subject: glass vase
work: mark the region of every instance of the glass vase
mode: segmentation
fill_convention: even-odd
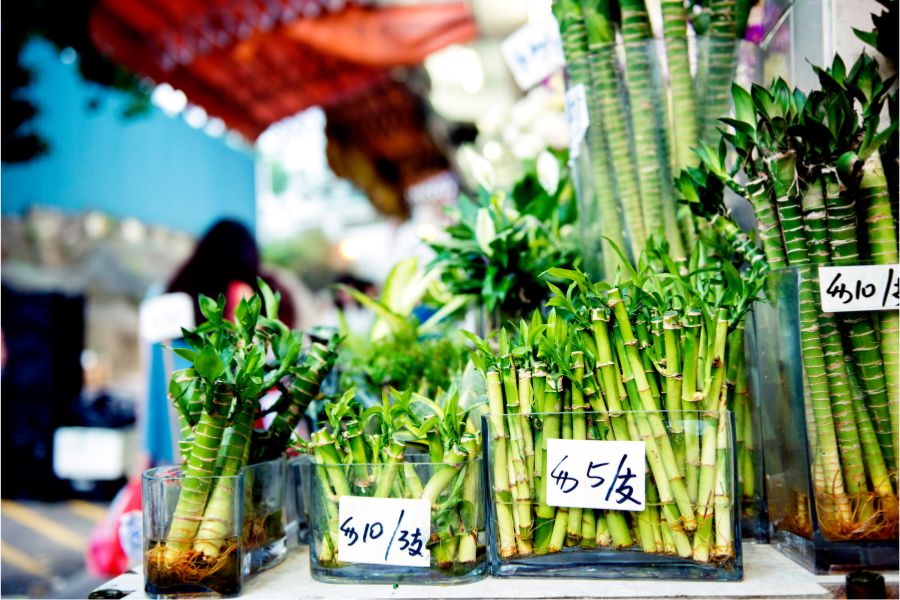
[[[496,436],[496,415],[483,416],[484,453],[487,461],[488,557],[493,576],[741,580],[742,576],[741,529],[735,490],[733,423],[730,411],[632,411],[616,414],[578,411],[556,413],[506,414],[499,417],[533,443],[533,467],[520,475],[510,450],[520,442]],[[548,464],[547,439],[608,440],[612,435],[611,421],[615,419],[630,432],[632,441],[643,441],[647,449],[646,504],[642,511],[604,510],[550,505],[548,486],[560,485],[558,468]],[[680,505],[674,502],[670,486],[673,465],[678,465],[679,475],[671,480],[695,481],[696,493],[690,496],[691,484],[686,483]],[[703,465],[694,472],[698,477],[683,477],[689,463]],[[689,449],[697,449],[703,463],[684,459],[693,455]],[[515,473],[519,485],[511,486],[508,474]],[[662,483],[654,475],[666,473]]]
[[[233,597],[241,594],[243,547],[241,525],[243,521],[243,475],[228,477],[185,477],[180,467],[160,467],[147,470],[142,475],[144,590],[148,597],[159,598],[182,597]],[[212,509],[206,506],[206,500],[216,493],[225,500]]]
[[[773,530],[772,544],[817,574],[855,568],[898,568],[898,520],[896,486],[898,469],[887,462],[887,444],[878,444],[877,427],[891,427],[879,414],[890,409],[876,400],[880,396],[877,371],[884,368],[875,333],[883,312],[822,314],[816,270],[792,267],[768,274],[767,303],[756,303],[756,330],[769,516]]]
[[[251,576],[270,568],[282,562],[286,556],[287,546],[285,501],[286,497],[286,479],[287,463],[284,457],[248,466],[243,469],[245,492],[245,504],[242,536],[245,556],[245,575]]]
[[[469,460],[452,467],[446,464],[428,462],[428,456],[409,455],[393,469],[394,479],[388,498],[418,498],[434,478],[441,479],[448,473],[452,473],[431,508],[430,537],[424,543],[430,556],[429,566],[400,566],[381,563],[344,562],[338,552],[340,535],[349,535],[338,519],[340,498],[335,493],[334,478],[346,481],[354,497],[374,497],[377,486],[375,480],[380,472],[382,477],[391,468],[384,464],[354,464],[334,466],[311,462],[310,519],[310,561],[312,577],[316,580],[335,583],[375,583],[456,584],[482,579],[487,573],[484,545],[483,473],[481,459]],[[391,536],[391,543],[402,543],[399,537]],[[375,514],[370,517],[377,520],[380,516]]]
[[[761,416],[759,371],[757,361],[757,343],[754,311],[752,309],[746,317],[741,331],[736,331],[736,339],[744,340],[740,350],[744,361],[728,380],[728,408],[734,413],[735,427],[735,452],[737,464],[737,486],[740,504],[742,535],[744,542],[753,541],[769,543],[769,527],[764,470],[764,459]]]
[[[286,530],[288,537],[288,548],[299,545],[309,544],[309,514],[310,500],[309,491],[312,474],[311,464],[312,457],[304,454],[291,458],[288,462],[287,494],[286,507],[291,507],[288,511],[289,518]]]

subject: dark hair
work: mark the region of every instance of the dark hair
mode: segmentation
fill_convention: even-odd
[[[198,243],[193,254],[181,268],[171,281],[166,292],[184,292],[195,298],[195,310],[198,324],[204,320],[199,310],[198,297],[202,294],[215,298],[227,292],[228,285],[233,282],[244,282],[256,290],[260,264],[259,253],[254,236],[246,226],[235,220],[225,219],[219,221],[209,229]]]

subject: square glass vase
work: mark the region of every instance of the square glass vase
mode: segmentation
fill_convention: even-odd
[[[485,521],[482,459],[467,460],[454,466],[442,463],[431,463],[427,455],[406,455],[402,462],[393,464],[350,464],[335,466],[313,461],[307,464],[310,475],[310,568],[314,579],[330,583],[350,583],[442,585],[466,583],[484,578],[488,572],[485,549]],[[338,553],[338,537],[344,534],[339,522],[339,497],[335,490],[339,488],[349,489],[354,497],[373,497],[380,477],[394,477],[387,498],[419,498],[431,481],[441,481],[440,492],[432,502],[430,536],[425,545],[430,555],[430,566],[404,566],[379,563],[351,563],[342,561]]]
[[[309,491],[312,474],[312,456],[305,454],[288,459],[286,483],[286,496],[285,503],[287,518],[286,532],[288,537],[288,548],[309,544],[309,516],[310,498]]]
[[[287,552],[287,508],[288,492],[287,479],[288,463],[283,457],[247,466],[243,468],[245,504],[242,531],[244,557],[244,576],[251,576],[280,564],[285,559]]]
[[[242,589],[244,552],[241,532],[244,512],[244,475],[225,477],[186,477],[181,467],[160,467],[147,470],[142,475],[144,593],[150,598],[194,597],[214,598],[239,596]]]
[[[755,310],[760,395],[762,407],[767,497],[774,546],[808,569],[821,574],[859,568],[890,569],[898,568],[898,521],[896,456],[891,463],[890,412],[896,410],[897,398],[890,399],[884,392],[884,363],[877,334],[886,312],[822,313],[817,270],[792,267],[768,274],[767,303],[757,303]]]
[[[551,413],[485,415],[482,419],[486,473],[488,528],[488,559],[493,577],[619,578],[725,580],[740,580],[743,576],[740,516],[735,498],[735,464],[732,414],[728,411],[631,411],[618,413],[578,411]],[[547,485],[558,485],[547,466],[547,439],[612,440],[614,428],[629,432],[628,441],[644,441],[647,460],[645,509],[641,511],[606,510],[550,506],[547,502]],[[517,485],[508,485],[515,474]]]
[[[737,465],[737,492],[740,502],[742,537],[743,542],[768,543],[770,534],[766,494],[761,412],[759,371],[757,361],[757,346],[754,306],[744,320],[742,336],[743,344],[741,350],[743,360],[731,377],[726,377],[728,390],[728,409],[733,412],[735,437],[735,458]]]

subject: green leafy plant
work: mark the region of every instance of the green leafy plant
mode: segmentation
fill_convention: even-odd
[[[729,187],[749,200],[756,212],[764,254],[771,270],[793,265],[800,270],[800,335],[807,398],[813,417],[808,423],[809,435],[817,460],[811,467],[816,485],[818,512],[822,528],[835,537],[865,537],[896,529],[897,511],[896,492],[900,342],[897,312],[887,311],[878,314],[852,313],[839,317],[817,309],[817,267],[825,264],[854,265],[866,260],[879,264],[897,264],[897,230],[881,156],[896,136],[896,111],[887,127],[881,127],[881,114],[896,80],[881,78],[875,59],[863,54],[849,70],[838,56],[828,68],[815,68],[821,87],[807,95],[778,79],[768,87],[732,88],[736,118],[723,120],[733,131],[722,133],[718,151],[703,146],[699,152],[701,169],[682,171],[678,186],[691,206],[708,205],[717,188]],[[728,147],[738,156],[735,164],[727,169],[723,158]],[[798,511],[798,526],[802,532],[811,527],[803,511]],[[715,211],[704,209],[708,216],[719,218]]]
[[[651,237],[651,250],[613,284],[596,282],[577,270],[553,268],[546,275],[570,283],[565,289],[549,283],[551,311],[545,320],[535,311],[530,322],[521,321],[515,331],[501,330],[495,347],[470,333],[477,366],[485,372],[490,413],[496,531],[500,557],[553,553],[571,546],[629,549],[637,543],[644,552],[672,554],[702,562],[729,562],[735,554],[730,508],[734,499],[723,493],[729,461],[723,431],[727,424],[727,386],[728,361],[737,359],[729,349],[760,286],[752,276],[743,278],[731,264],[709,269],[697,259],[690,272],[681,275],[663,240]],[[645,440],[650,469],[647,484],[648,508],[630,522],[624,512],[548,506],[546,496],[549,480],[546,447],[547,439]],[[688,411],[702,420],[699,429],[684,426]]]
[[[480,436],[471,408],[460,408],[458,391],[450,390],[433,399],[410,391],[385,390],[380,404],[366,408],[355,397],[355,391],[351,389],[337,402],[328,406],[328,426],[315,432],[310,446],[318,473],[313,493],[319,495],[320,514],[312,516],[321,522],[314,526],[314,556],[322,566],[337,567],[342,565],[338,549],[338,499],[343,496],[364,496],[380,498],[420,498],[429,500],[432,506],[432,532],[430,540],[425,540],[430,548],[433,566],[456,573],[471,569],[477,561],[479,537],[482,532],[476,515],[480,505],[478,494],[479,480]],[[418,447],[427,448],[428,470],[419,469],[406,457]],[[423,482],[423,472],[429,478]]]
[[[482,188],[474,199],[461,196],[458,208],[450,212],[455,222],[444,230],[448,238],[429,243],[437,254],[429,266],[429,271],[440,276],[441,281],[453,295],[469,299],[484,310],[495,324],[528,312],[540,306],[548,294],[539,276],[548,269],[559,264],[571,264],[575,258],[575,253],[566,236],[567,226],[574,220],[573,193],[570,181],[566,176],[552,194],[538,184],[537,173],[532,170],[508,193],[502,191],[490,192]]]
[[[213,299],[201,295],[200,308],[207,320],[195,329],[182,331],[188,347],[173,350],[191,363],[191,367],[174,372],[168,389],[178,412],[182,435],[181,450],[184,463],[184,481],[166,538],[151,541],[149,578],[165,579],[174,576],[190,581],[213,575],[225,560],[233,560],[233,540],[229,539],[235,516],[232,512],[235,478],[250,461],[266,460],[282,454],[293,442],[293,433],[307,405],[319,393],[319,387],[335,362],[338,339],[335,335],[327,345],[315,343],[303,354],[303,333],[290,329],[277,319],[279,298],[260,280],[260,294],[241,300],[235,309],[233,322],[225,318],[225,298]],[[253,431],[254,420],[260,415],[260,397],[271,389],[280,389],[281,397],[267,412],[275,414],[267,431]]]
[[[467,301],[464,297],[451,297],[422,324],[413,316],[413,309],[424,302],[429,289],[434,287],[437,274],[421,272],[416,257],[399,261],[392,269],[386,281],[380,298],[375,299],[353,288],[342,286],[343,290],[375,315],[375,320],[366,336],[353,335],[343,323],[342,332],[346,337],[345,349],[340,358],[342,372],[341,389],[355,387],[369,397],[380,398],[382,388],[414,389],[423,394],[430,395],[449,388],[452,378],[463,365],[462,347],[447,330],[446,326]]]

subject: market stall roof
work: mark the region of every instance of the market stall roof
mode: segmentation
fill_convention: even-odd
[[[347,3],[343,0],[97,0],[90,21],[92,39],[99,49],[130,69],[182,90],[191,101],[252,141],[272,123],[311,106],[327,106],[356,95],[381,80],[392,66],[418,64],[430,53],[451,44],[469,41],[476,36],[475,22],[468,4],[454,1],[429,4],[377,2]]]

